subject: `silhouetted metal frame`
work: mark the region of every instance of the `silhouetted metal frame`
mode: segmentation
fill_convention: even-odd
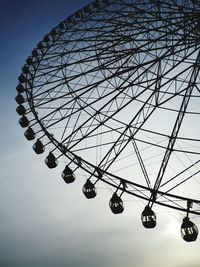
[[[200,200],[180,196],[161,191],[159,189],[163,175],[167,166],[176,139],[178,139],[177,135],[183,119],[191,93],[199,71],[199,53],[191,78],[191,83],[186,90],[182,90],[179,94],[185,94],[175,125],[164,156],[156,182],[152,189],[145,166],[135,141],[139,141],[135,135],[139,130],[145,130],[141,128],[143,124],[157,107],[164,102],[159,103],[158,99],[160,87],[160,79],[162,75],[158,67],[157,79],[155,83],[155,89],[132,120],[121,133],[120,129],[115,129],[120,135],[111,148],[100,162],[97,167],[84,159],[77,161],[77,155],[70,150],[77,145],[80,141],[88,136],[98,128],[98,125],[75,143],[67,150],[63,144],[65,139],[60,143],[49,133],[42,123],[35,109],[44,103],[35,105],[34,98],[39,97],[44,93],[38,91],[37,96],[33,95],[34,81],[38,66],[48,52],[48,49],[53,46],[60,36],[64,32],[77,22],[87,17],[87,13],[99,11],[98,9],[105,6],[119,1],[95,1],[91,4],[80,10],[66,20],[60,23],[59,29],[53,29],[50,34],[46,36],[43,41],[44,48],[33,50],[31,60],[34,62],[28,63],[29,69],[24,74],[26,78],[25,86],[25,90],[30,109],[27,113],[32,112],[35,118],[31,121],[31,125],[39,124],[41,128],[37,133],[43,133],[39,139],[47,135],[49,143],[53,143],[58,150],[71,161],[90,175],[96,177],[97,181],[99,180],[123,192],[160,205],[182,211],[187,212],[187,203],[190,202],[200,205]],[[123,178],[108,172],[109,168],[129,143],[132,142],[148,185],[146,186],[129,181]],[[158,62],[165,56],[174,50],[178,42],[171,46],[170,51],[158,58]],[[142,116],[143,120],[138,127],[138,124],[133,127],[133,123]],[[194,14],[191,23],[195,23],[198,19],[199,13]],[[127,71],[125,70],[112,74],[109,78],[115,77],[115,75],[121,75]],[[185,207],[176,204],[173,199],[185,202]],[[101,113],[103,107],[91,116],[96,120],[96,115]],[[191,214],[200,215],[200,211],[196,210],[190,210]],[[159,197],[165,197],[171,204],[159,200]],[[115,154],[115,156],[110,159],[111,154],[118,146],[118,150]],[[133,186],[136,190],[136,193],[126,188]],[[122,181],[128,185],[128,187],[119,186]],[[75,101],[78,101],[81,95],[77,96],[75,91]],[[175,96],[169,93],[169,97],[165,101],[171,99]],[[51,66],[47,66],[46,70],[51,72]],[[146,105],[148,108],[146,114],[143,112]],[[101,177],[96,170],[97,168],[101,170]],[[50,103],[53,99],[49,99],[44,104]],[[63,64],[57,69],[62,71]],[[126,104],[127,105],[133,101],[131,98]],[[101,98],[104,98],[113,92],[108,93]],[[109,162],[109,164],[104,167],[104,162]],[[198,50],[194,41],[194,49]],[[109,52],[105,51],[105,55],[109,56]],[[194,153],[191,151],[185,151],[185,153]],[[119,91],[115,98],[122,93]],[[113,117],[120,109],[112,114]],[[108,116],[103,123],[110,119]],[[150,1],[149,3],[155,4],[155,1]],[[159,10],[159,1],[156,1]],[[152,60],[152,65],[155,64],[155,60]],[[81,124],[76,130],[77,131],[81,128]],[[198,1],[193,2],[198,6]],[[120,55],[116,58],[120,61]],[[139,66],[144,67],[145,63]],[[52,115],[56,112],[53,109]],[[134,71],[134,67],[129,69]],[[92,104],[88,102],[88,107]],[[61,107],[58,107],[57,110],[58,112]],[[51,112],[46,115],[47,116],[51,115]],[[55,121],[49,127],[54,125]],[[183,12],[182,6],[180,11]],[[142,11],[138,8],[138,12]],[[177,64],[181,64],[180,60]],[[109,62],[109,66],[113,62]],[[130,130],[131,134],[127,134]],[[53,90],[50,87],[49,91]],[[61,117],[60,120],[65,119]],[[115,121],[117,119],[111,118]],[[187,13],[184,15],[187,17]],[[110,101],[114,101],[112,98]],[[63,82],[66,83],[65,79]],[[150,144],[150,142],[145,142]]]

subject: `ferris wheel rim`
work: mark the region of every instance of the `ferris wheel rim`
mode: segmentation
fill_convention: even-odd
[[[28,89],[29,85],[31,88],[31,82],[33,87],[34,78],[34,74],[31,81],[31,79],[29,79],[26,91],[26,93],[30,108],[30,110],[33,114],[36,120],[36,121],[40,126],[45,136],[47,136],[50,141],[54,144],[55,148],[55,149],[59,149],[62,154],[66,156],[66,151],[65,152],[64,150],[64,146],[62,146],[62,142],[59,143],[48,131],[44,126],[40,120],[37,113],[37,109],[35,107],[34,100],[33,102],[34,97],[38,97],[38,95],[34,96],[32,91]],[[157,190],[156,189],[157,194],[184,200],[186,202],[191,201],[195,203],[199,204],[200,200],[180,196],[175,194],[175,195]],[[120,181],[124,181],[127,183],[131,183],[135,186],[137,186],[149,191],[149,192],[153,192],[153,189],[144,186],[124,179],[113,174],[108,172],[107,170],[103,170],[103,173],[112,177],[116,178]],[[93,174],[97,179],[101,180],[106,183],[108,183],[108,181],[104,179],[103,178],[103,177],[99,178],[98,175],[93,172],[91,173],[88,171],[89,174]],[[94,168],[95,171],[95,168],[99,168],[99,166],[95,166],[83,158],[82,161],[88,165],[92,165],[90,166]],[[170,207],[170,206],[157,200],[153,200],[155,201],[153,202],[161,205]],[[72,152],[74,151],[67,151],[69,153],[75,158],[79,157],[77,155]],[[172,208],[177,209],[183,211],[187,211],[187,208],[178,208],[173,206]],[[194,214],[200,214],[200,212],[191,210],[190,212]],[[122,188],[118,188],[125,191],[123,192],[130,193],[126,189]],[[114,184],[110,184],[114,187],[117,188],[119,187],[113,183]],[[54,40],[51,45],[52,47],[54,44],[55,40]],[[149,200],[149,198],[144,197],[145,200]],[[168,92],[166,92],[170,95],[171,94],[172,96],[172,93]],[[71,156],[69,160],[73,160]],[[168,107],[165,109],[170,110]],[[195,49],[199,50],[199,47]],[[143,104],[147,103],[143,101]],[[66,78],[64,74],[63,76],[65,78]],[[76,102],[76,97],[74,99]],[[142,198],[142,197],[137,195],[137,196]],[[62,66],[61,69],[63,71]],[[76,95],[76,91],[74,94]],[[42,61],[42,57],[41,60],[39,61]],[[44,57],[44,55],[41,56]],[[180,138],[182,137],[177,137]]]

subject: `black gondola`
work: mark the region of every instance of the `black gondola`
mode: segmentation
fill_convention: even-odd
[[[36,153],[37,154],[42,154],[45,150],[44,146],[40,140],[38,139],[34,145],[33,144],[33,149]]]
[[[25,74],[29,73],[29,69],[27,65],[24,65],[22,69],[22,72]]]
[[[72,16],[71,16],[67,18],[67,22],[70,23],[72,23],[74,20]]]
[[[23,96],[20,94],[18,94],[15,98],[16,102],[20,105],[24,103],[24,101],[25,101]]]
[[[144,210],[141,215],[141,219],[144,227],[147,228],[154,228],[156,225],[156,216],[155,214],[149,206],[146,206]]]
[[[56,158],[52,152],[51,151],[47,157],[46,156],[45,162],[47,166],[51,169],[56,167],[58,163]]]
[[[88,179],[84,185],[82,190],[84,194],[86,197],[86,198],[90,199],[95,197],[96,195],[96,189],[93,183]]]
[[[24,106],[23,105],[19,105],[16,109],[16,112],[19,113],[17,114],[21,116],[26,114],[26,110]]]
[[[49,35],[46,35],[44,38],[44,42],[46,43],[50,42],[50,38]]]
[[[49,33],[53,36],[59,35],[59,32],[57,28],[56,28],[52,29],[53,30]]]
[[[59,28],[62,30],[66,29],[64,28],[66,27],[64,22],[62,22],[59,24]]]
[[[32,57],[29,56],[26,61],[26,62],[28,65],[32,65],[34,63]]]
[[[33,57],[37,57],[38,56],[38,52],[36,48],[35,47],[32,51],[32,55]]]
[[[181,235],[183,239],[187,242],[192,242],[196,240],[198,235],[198,229],[196,225],[192,222],[190,221],[188,217],[185,217],[183,220],[181,227]]]
[[[16,89],[18,93],[22,93],[26,91],[25,90],[23,85],[19,83],[16,88]]]
[[[63,171],[62,173],[62,177],[67,184],[71,183],[75,181],[75,176],[73,172],[69,167],[68,164]]]
[[[123,203],[121,199],[117,194],[118,193],[114,193],[109,202],[109,204],[111,211],[115,214],[119,214],[123,212],[124,210],[124,208]]]
[[[26,138],[26,139],[30,141],[30,140],[34,140],[35,136],[35,133],[31,127],[30,127],[25,131],[24,135]]]
[[[24,128],[28,127],[30,122],[29,121],[26,116],[23,115],[19,120],[20,121],[18,121],[21,127]]]
[[[19,82],[21,83],[25,83],[27,79],[26,78],[24,75],[25,74],[21,74],[18,78]]]
[[[44,47],[43,42],[41,40],[37,45],[38,50],[39,49],[43,49]]]

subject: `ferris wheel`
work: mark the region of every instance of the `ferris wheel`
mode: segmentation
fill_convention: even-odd
[[[20,115],[19,124],[26,129],[24,134],[27,140],[33,141],[33,149],[38,154],[47,153],[45,163],[51,169],[64,162],[62,177],[67,184],[79,179],[83,180],[83,193],[89,200],[96,196],[98,183],[104,182],[111,191],[109,206],[114,215],[124,212],[123,198],[127,194],[142,200],[145,205],[140,217],[145,228],[154,228],[156,224],[156,215],[153,207],[158,205],[176,210],[182,213],[181,235],[185,241],[196,241],[199,231],[190,216],[200,216],[200,199],[199,195],[200,181],[200,72],[200,3],[196,0],[97,0],[86,6],[64,20],[41,40],[26,61],[18,80],[16,101],[18,105],[16,111]]]

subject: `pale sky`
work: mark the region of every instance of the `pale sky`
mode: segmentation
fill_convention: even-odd
[[[174,212],[163,209],[157,209],[158,224],[155,229],[147,230],[141,225],[140,216],[143,208],[137,199],[125,199],[126,207],[123,214],[115,215],[110,212],[108,205],[110,194],[105,190],[99,190],[96,199],[86,200],[82,193],[82,184],[79,180],[73,184],[67,185],[61,180],[59,168],[54,170],[49,170],[44,163],[44,156],[35,154],[32,149],[32,144],[26,140],[23,135],[24,130],[18,125],[18,116],[15,111],[16,105],[14,98],[16,94],[15,88],[17,84],[17,78],[26,59],[41,38],[62,20],[75,11],[90,2],[86,0],[76,0],[70,1],[54,0],[50,1],[44,0],[17,0],[2,0],[0,9],[1,15],[1,35],[0,50],[1,56],[0,71],[1,85],[0,126],[1,130],[0,159],[1,174],[0,179],[0,266],[5,267],[56,267],[162,267],[199,267],[200,257],[199,250],[200,246],[199,242],[187,243],[182,240],[180,234],[180,218],[176,216]],[[103,187],[102,183],[99,187]]]

